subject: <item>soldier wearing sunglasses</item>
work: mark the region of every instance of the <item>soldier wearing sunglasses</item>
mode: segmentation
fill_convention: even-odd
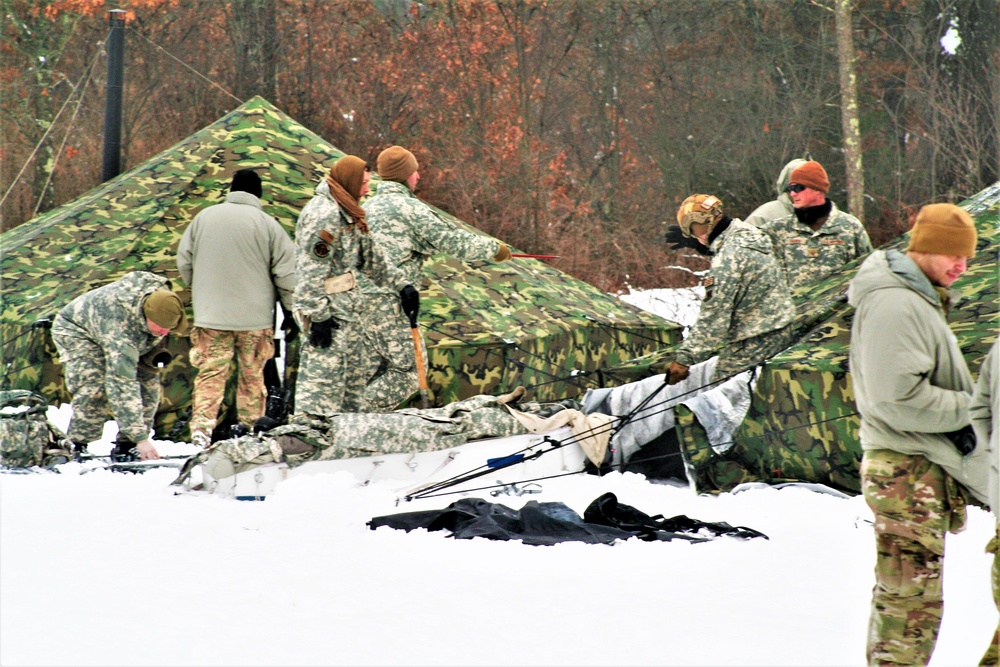
[[[846,263],[873,250],[866,229],[857,218],[839,209],[827,196],[830,184],[826,171],[817,161],[808,161],[792,171],[786,191],[791,199],[794,209],[792,214],[763,223],[760,227],[770,235],[780,262],[784,268],[789,286],[793,291],[813,285]]]

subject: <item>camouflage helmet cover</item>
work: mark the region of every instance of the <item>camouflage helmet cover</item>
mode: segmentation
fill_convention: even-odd
[[[677,213],[678,223],[685,237],[692,237],[691,228],[692,224],[701,224],[708,225],[710,233],[712,228],[723,216],[723,205],[720,199],[714,195],[696,194],[688,197],[680,206]]]

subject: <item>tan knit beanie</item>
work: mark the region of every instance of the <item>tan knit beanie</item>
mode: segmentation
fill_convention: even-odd
[[[151,293],[145,300],[142,307],[146,317],[159,326],[168,329],[180,335],[186,334],[188,330],[188,319],[184,308],[179,298],[172,290],[160,289]]]
[[[918,212],[907,250],[940,255],[974,257],[976,252],[977,233],[973,219],[964,209],[949,203],[928,204]]]
[[[377,159],[377,170],[381,179],[405,183],[409,176],[418,169],[418,163],[414,155],[409,151],[399,146],[391,146],[380,153]]]
[[[792,171],[789,181],[790,184],[800,184],[827,194],[830,185],[827,173],[820,163],[813,161],[809,161]]]

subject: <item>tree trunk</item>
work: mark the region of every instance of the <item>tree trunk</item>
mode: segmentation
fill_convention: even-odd
[[[260,95],[272,103],[276,103],[276,65],[279,46],[279,41],[276,28],[276,10],[274,0],[233,0],[231,18],[232,35],[236,53],[234,95],[244,101],[256,95]]]
[[[863,221],[864,217],[864,184],[855,63],[851,15],[853,0],[836,0],[835,5],[839,78],[841,93],[841,116],[847,185],[847,210]]]

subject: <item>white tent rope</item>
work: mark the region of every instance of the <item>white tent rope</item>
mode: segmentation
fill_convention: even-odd
[[[51,169],[49,169],[47,178],[41,192],[45,192],[52,180],[59,160],[65,148],[67,142],[80,110],[85,92],[93,75],[94,67],[101,52],[102,51],[98,50],[88,67],[81,89],[79,82],[74,88],[70,95],[67,99],[67,103],[77,91],[79,89],[76,106],[61,144],[56,152]],[[42,204],[44,198],[40,196],[31,217],[37,216]]]
[[[157,44],[134,28],[129,29],[140,37],[148,42],[194,74],[212,86],[216,88],[236,101],[241,105],[244,101],[237,97],[217,83],[212,80],[172,54],[163,47]]]
[[[0,206],[2,206],[26,170],[28,166],[35,158],[42,145],[53,130],[59,118],[71,101],[75,92],[79,89],[79,82],[73,89],[51,122],[43,135],[29,156],[3,196],[0,200]],[[84,75],[88,81],[93,70],[93,66],[102,50],[98,50],[87,71]],[[79,103],[78,101],[77,112],[79,109]]]

